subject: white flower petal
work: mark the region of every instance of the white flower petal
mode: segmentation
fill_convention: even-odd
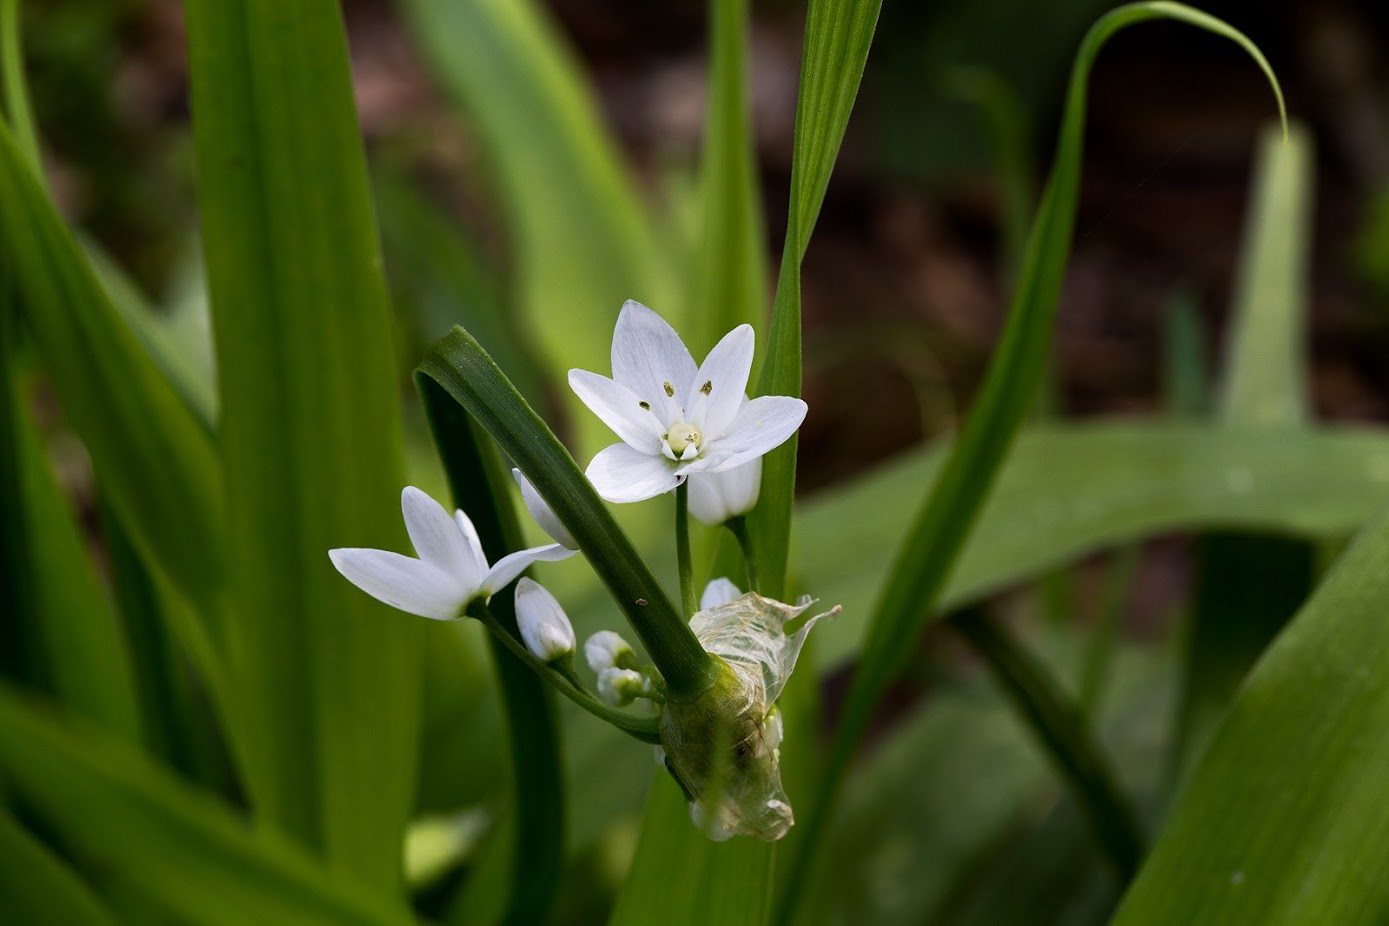
[[[425,492],[412,486],[407,486],[402,490],[401,501],[403,518],[411,541],[420,559],[448,574],[461,577],[466,576],[470,560],[469,542],[443,507]]]
[[[696,372],[696,364],[680,337],[657,313],[638,302],[630,300],[624,304],[616,323],[611,351],[613,378],[661,412],[664,424],[676,420],[679,401],[687,395]],[[664,388],[669,382],[671,390]]]
[[[663,456],[649,456],[625,444],[613,444],[596,454],[586,470],[586,475],[601,497],[610,502],[628,503],[641,501],[661,495],[674,489],[682,481],[675,474],[673,465]]]
[[[541,561],[559,561],[574,555],[576,551],[564,548],[561,544],[556,543],[514,552],[503,557],[493,565],[481,584],[481,594],[489,597],[512,582],[533,563]]]
[[[744,324],[725,335],[710,352],[694,377],[685,406],[689,421],[702,429],[706,439],[716,440],[722,437],[732,422],[739,407],[745,400],[745,391],[753,360],[755,335],[751,326]]]
[[[722,472],[760,457],[786,441],[803,422],[807,409],[806,403],[798,398],[779,396],[763,396],[744,403],[739,409],[725,436],[706,450],[706,456],[714,461],[707,469],[711,472]]]
[[[511,472],[521,491],[524,504],[534,520],[550,538],[571,550],[579,550],[579,545],[560,521],[551,508],[527,477],[517,468],[513,468]]]
[[[713,526],[721,525],[731,518],[749,512],[759,499],[762,468],[761,456],[751,461],[724,471],[700,471],[688,476],[690,513],[701,522]]]
[[[460,610],[469,598],[469,590],[461,585],[455,577],[424,561],[388,551],[359,548],[340,548],[328,551],[331,561],[341,574],[360,589],[378,600],[403,611],[431,619],[450,620],[461,617]]]
[[[662,436],[667,426],[648,408],[643,408],[641,404],[652,405],[622,384],[592,372],[575,369],[569,371],[569,384],[576,395],[624,442],[648,454],[660,454]]]
[[[515,594],[515,607],[519,631],[530,652],[544,662],[550,662],[572,653],[575,647],[575,636],[572,626],[563,609],[553,595],[541,585],[523,576],[517,583]]]
[[[699,605],[699,610],[703,611],[732,601],[738,598],[743,594],[733,582],[724,576],[710,581],[702,594]]]
[[[454,515],[454,522],[467,544],[469,553],[466,566],[457,574],[459,578],[468,588],[477,589],[489,569],[479,536],[473,523],[466,513],[457,508]]]

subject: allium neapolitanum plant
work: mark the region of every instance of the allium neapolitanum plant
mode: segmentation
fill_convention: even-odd
[[[185,0],[208,334],[168,319],[92,244],[64,224],[48,190],[20,57],[19,0],[0,0],[4,125],[0,130],[0,633],[0,918],[7,922],[382,923],[774,923],[868,922],[1377,923],[1389,916],[1380,863],[1389,840],[1389,623],[1389,525],[1369,519],[1389,498],[1389,435],[1308,424],[1299,357],[1309,178],[1304,134],[1279,128],[1262,145],[1216,412],[1161,421],[1022,424],[1040,383],[1075,219],[1088,76],[1106,39],[1131,23],[1171,18],[1233,40],[1273,77],[1254,45],[1223,22],[1174,2],[1130,3],[1100,17],[1077,52],[1048,183],[1027,230],[1007,326],[957,437],[792,511],[802,373],[799,273],[878,21],[873,0],[809,0],[784,254],[768,315],[746,99],[746,0],[712,0],[708,126],[691,241],[656,233],[539,5],[525,0],[404,0],[406,21],[487,152],[516,262],[509,288],[476,285],[476,257],[427,203],[378,176],[372,207],[340,11],[332,0]],[[1086,552],[1113,547],[1117,589],[1139,539],[1171,530],[1201,531],[1202,570],[1179,653],[1129,645],[1108,617],[1086,638],[1066,617],[1026,642],[977,606],[986,593],[1048,574]],[[90,459],[99,524],[96,543],[78,531],[29,409],[36,374],[50,387]],[[467,322],[425,348],[402,416],[377,217],[403,309],[441,290],[468,307]],[[942,614],[989,671],[946,676],[922,702],[879,722],[882,695],[911,667],[923,627]],[[1174,395],[1205,397],[1187,327],[1174,324]],[[566,443],[538,415],[567,372],[576,401],[559,403]],[[542,360],[517,347],[515,318],[528,322]],[[418,452],[421,408],[442,472]],[[852,663],[829,703],[820,681]]]

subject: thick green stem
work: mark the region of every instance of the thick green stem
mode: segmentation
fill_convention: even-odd
[[[1045,746],[1079,802],[1101,844],[1125,884],[1135,875],[1144,852],[1144,839],[1136,815],[1078,708],[1058,687],[1046,671],[1004,629],[981,613],[973,612],[951,616],[948,624],[968,641],[987,663],[1024,719]]]
[[[749,531],[746,518],[742,516],[738,516],[729,520],[725,526],[733,533],[741,549],[747,574],[748,591],[760,592],[759,572],[757,568],[756,549]]]
[[[483,601],[477,599],[467,605],[466,614],[482,622],[497,639],[519,660],[530,667],[543,679],[563,695],[591,714],[642,741],[655,744],[660,742],[655,719],[635,717],[607,706],[595,698],[577,682],[571,669],[566,673],[541,660],[533,654],[502,625]]]
[[[676,490],[675,532],[681,602],[685,617],[687,621],[698,609],[692,565],[689,532],[688,497],[688,482],[682,482]]]

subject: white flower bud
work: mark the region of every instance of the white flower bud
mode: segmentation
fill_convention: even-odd
[[[568,550],[579,550],[579,545],[560,521],[551,508],[524,474],[518,468],[513,468],[511,472],[520,489],[525,506],[535,521],[549,537]]]
[[[720,577],[710,581],[706,587],[700,599],[699,610],[704,611],[731,602],[743,594],[732,581],[725,577]]]
[[[545,662],[552,662],[571,654],[575,647],[575,635],[570,621],[554,596],[542,586],[523,576],[517,584],[515,594],[516,617],[522,638],[533,655]]]
[[[650,679],[635,670],[612,667],[608,667],[599,672],[597,682],[597,693],[604,702],[615,707],[621,707],[629,704],[637,697],[650,692],[651,688]]]
[[[762,472],[762,458],[758,457],[747,463],[721,472],[699,472],[689,475],[689,511],[696,518],[707,525],[718,526],[732,518],[750,512],[758,501]]]
[[[607,630],[601,630],[590,636],[585,643],[584,648],[585,658],[591,670],[597,673],[616,667],[632,669],[636,667],[636,657],[632,647],[617,633]]]

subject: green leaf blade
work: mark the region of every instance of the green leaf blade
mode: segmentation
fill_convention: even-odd
[[[332,570],[326,551],[343,546],[398,548],[404,544],[397,499],[404,477],[398,386],[389,345],[391,333],[340,11],[330,0],[293,3],[187,0],[195,137],[204,243],[218,354],[222,453],[228,480],[231,593],[237,621],[229,643],[234,678],[257,749],[247,785],[262,817],[327,855],[335,866],[388,893],[399,888],[401,842],[414,782],[418,725],[420,625],[365,597]]]

